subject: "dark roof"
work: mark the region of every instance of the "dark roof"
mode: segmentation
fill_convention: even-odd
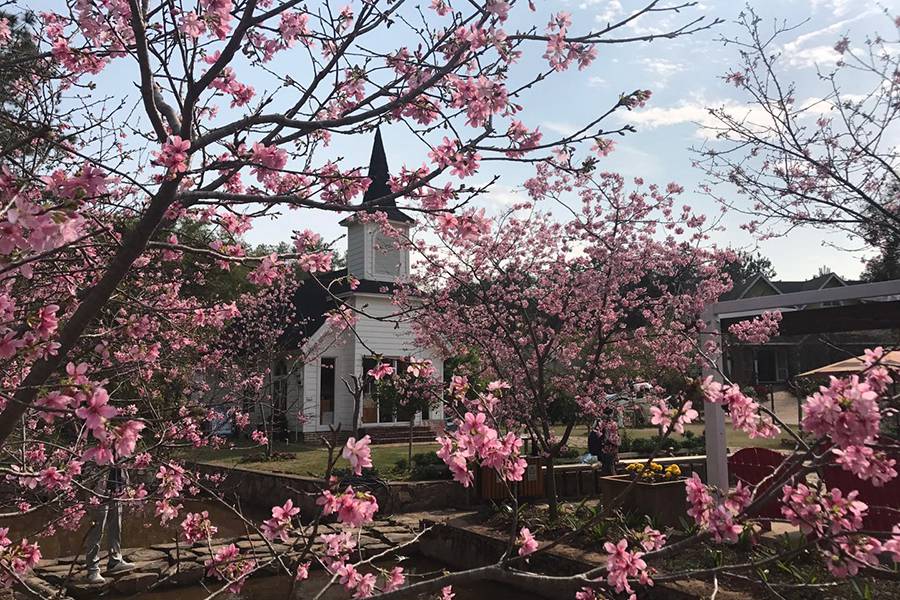
[[[364,194],[361,204],[371,203],[366,212],[384,212],[390,221],[409,223],[415,223],[414,219],[400,210],[397,206],[394,198],[389,196],[393,193],[390,187],[390,174],[380,129],[376,129],[367,177],[372,181]],[[346,224],[352,217],[343,220],[340,224]]]
[[[293,302],[295,313],[294,325],[290,326],[282,336],[281,343],[285,348],[296,348],[300,343],[314,334],[325,322],[327,313],[339,306],[334,297],[349,293],[359,294],[364,293],[388,295],[393,293],[396,287],[395,283],[361,279],[357,288],[352,291],[346,278],[348,274],[346,268],[318,275],[318,282],[312,279],[305,280],[298,288],[294,295]]]
[[[765,279],[770,283],[782,294],[814,290],[820,289],[831,277],[838,277],[832,273],[826,273],[804,281],[795,281],[783,280],[773,281]],[[761,276],[757,275],[746,280],[735,284],[731,290],[720,298],[720,301],[735,300],[740,298],[749,290]],[[845,284],[850,285],[858,282],[844,281]]]

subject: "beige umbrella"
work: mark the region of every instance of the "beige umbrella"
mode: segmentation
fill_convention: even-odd
[[[841,361],[799,374],[798,377],[804,377],[818,375],[845,374],[859,372],[865,369],[864,355],[859,357],[852,358]],[[892,369],[900,369],[900,351],[891,351],[884,355],[879,364]]]

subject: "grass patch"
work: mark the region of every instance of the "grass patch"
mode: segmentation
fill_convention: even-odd
[[[249,448],[226,450],[217,450],[203,449],[191,454],[191,459],[200,462],[229,467],[241,467],[278,473],[317,477],[323,476],[327,465],[328,452],[325,448],[308,444],[275,444],[274,451],[279,454],[289,454],[293,456],[274,460],[266,460],[259,448]],[[380,477],[387,479],[407,479],[409,475],[408,471],[398,470],[395,466],[398,461],[407,458],[408,446],[405,444],[371,445],[373,462]],[[435,452],[439,446],[434,443],[413,444],[413,454]],[[348,467],[347,460],[339,459],[335,468],[339,469]]]
[[[785,434],[772,439],[751,439],[744,431],[736,431],[731,428],[730,424],[726,423],[726,438],[729,449],[733,450],[746,447],[762,447],[775,449],[781,448],[781,437],[789,437]],[[588,425],[581,424],[574,428],[570,437],[569,447],[577,449],[582,453],[587,452],[587,445]],[[628,428],[624,430],[630,439],[645,438],[652,438],[659,434],[656,427],[644,427],[642,428]],[[703,434],[705,429],[703,423],[693,423],[685,426],[686,431],[690,431],[698,436]],[[553,431],[558,436],[562,436],[565,426],[558,425],[553,427]],[[683,436],[673,433],[672,439],[683,441]]]
[[[239,440],[237,446],[247,446],[234,449],[201,449],[192,451],[185,458],[194,461],[229,467],[242,467],[265,471],[305,476],[322,477],[325,471],[328,453],[322,446],[300,443],[274,444],[275,458],[267,461],[258,447],[249,447],[252,442]],[[410,473],[406,465],[397,466],[398,461],[406,461],[408,449],[405,443],[372,446],[372,458],[378,475],[384,479],[401,480],[410,480]],[[773,448],[781,448],[781,437],[774,439],[750,439],[745,432],[733,431],[729,427],[727,441],[730,450],[750,446]],[[579,424],[574,429],[569,441],[569,457],[561,459],[559,463],[572,462],[587,451],[588,426]],[[626,429],[629,439],[652,438],[659,433],[655,427]],[[413,445],[413,454],[432,453],[439,449],[436,443],[418,443]],[[704,424],[690,424],[685,427],[699,437],[704,431]],[[553,426],[554,433],[560,437],[564,431],[564,426]],[[341,459],[337,464],[337,468],[347,468],[347,462]],[[675,433],[672,438],[681,441],[683,437]]]

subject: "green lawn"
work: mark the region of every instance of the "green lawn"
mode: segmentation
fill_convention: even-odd
[[[227,450],[203,450],[192,455],[192,460],[225,466],[235,466],[296,475],[321,477],[326,470],[328,454],[323,447],[299,444],[276,444],[275,451],[281,453],[293,453],[295,458],[266,461],[258,460],[262,455],[258,448]],[[395,464],[398,460],[407,458],[408,448],[407,444],[372,445],[372,460],[380,475],[384,477],[400,478],[404,475],[396,470]],[[413,454],[437,451],[438,445],[434,443],[419,443],[413,445]],[[336,468],[348,468],[348,462],[339,458]]]
[[[746,447],[763,447],[776,449],[781,447],[781,438],[789,435],[784,434],[773,439],[750,439],[748,435],[742,431],[736,431],[731,428],[730,424],[726,423],[726,438],[729,449],[733,450]],[[569,447],[586,451],[588,427],[587,425],[579,425],[574,428],[570,438]],[[650,438],[655,436],[659,433],[656,427],[647,427],[643,428],[630,428],[625,430],[630,439],[641,438]],[[704,426],[701,422],[684,426],[686,430],[692,432],[696,435],[702,435],[704,431]],[[556,435],[561,436],[564,432],[564,426],[556,426],[552,429]],[[684,439],[680,434],[673,434],[672,438],[678,440]]]
[[[319,446],[298,443],[275,445],[275,452],[294,454],[293,458],[266,461],[261,459],[263,453],[256,447],[228,450],[217,450],[203,449],[190,454],[192,460],[231,467],[236,466],[273,472],[319,477],[324,474],[327,461],[327,451]],[[409,475],[395,468],[398,460],[407,458],[407,444],[402,444],[372,445],[373,462],[382,478],[403,479]],[[731,450],[752,446],[780,448],[781,437],[771,440],[752,440],[744,433],[729,428],[727,436],[728,445]],[[568,445],[582,454],[587,451],[587,426],[579,425],[573,432]],[[657,435],[657,428],[626,429],[629,438],[649,438]],[[413,454],[437,451],[438,445],[433,443],[418,443],[413,445]],[[692,424],[685,427],[696,435],[703,434],[703,424]],[[349,464],[340,458],[336,467],[345,469]],[[558,426],[553,431],[560,436],[565,428]],[[673,435],[674,439],[682,439],[681,435]]]

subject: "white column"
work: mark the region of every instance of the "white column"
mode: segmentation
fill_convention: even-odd
[[[707,483],[723,490],[728,490],[728,476],[725,413],[723,406],[704,401],[704,410],[707,472]],[[707,324],[707,332],[702,335],[700,341],[702,348],[707,340],[714,340],[719,346],[720,351],[715,358],[718,368],[722,369],[722,342],[721,329],[719,317],[711,306],[704,313],[702,318]],[[717,380],[722,381],[719,371],[705,362],[702,373],[704,378],[711,375]]]

